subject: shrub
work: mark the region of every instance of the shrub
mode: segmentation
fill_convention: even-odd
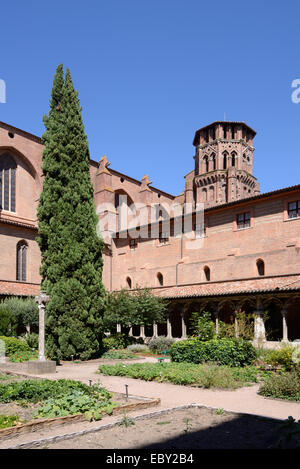
[[[19,352],[26,352],[30,351],[30,349],[27,343],[23,340],[11,337],[0,336],[0,340],[3,340],[5,344],[6,350],[6,355],[9,356]]]
[[[144,344],[134,344],[127,346],[127,350],[133,352],[140,353],[145,352],[149,352],[150,350],[148,346]]]
[[[1,304],[0,307],[0,335],[6,336],[10,336],[14,334],[16,331],[16,321],[15,321],[12,313],[5,305]]]
[[[250,342],[245,341],[241,339],[230,339],[226,338],[220,339],[215,339],[205,342],[199,340],[194,338],[178,342],[171,346],[171,360],[175,362],[188,362],[198,364],[208,362],[212,362],[218,365],[225,365],[238,367],[252,364],[256,357],[256,353],[255,349]]]
[[[129,345],[133,344],[137,341],[134,337],[130,337],[125,334],[121,333],[116,333],[104,338],[103,339],[102,343],[103,347],[103,350],[106,351],[116,349],[116,350],[125,348]]]
[[[299,368],[294,371],[282,374],[278,374],[272,375],[264,381],[259,390],[259,394],[260,394],[266,397],[276,398],[288,400],[300,401],[300,370]]]
[[[294,347],[290,345],[284,345],[278,349],[263,349],[259,350],[259,363],[271,365],[275,367],[280,365],[284,370],[289,371],[293,369],[295,365],[292,358]]]
[[[160,337],[155,337],[152,339],[150,341],[148,345],[151,352],[156,353],[160,353],[165,350],[169,349],[172,344],[174,343],[174,339],[169,338],[162,336],[158,336]]]
[[[199,317],[199,313],[195,312],[191,314],[191,322],[192,326],[193,334],[197,336],[200,341],[206,341],[214,339],[216,335],[215,324],[211,317],[211,313],[207,312],[203,312]]]
[[[39,345],[39,335],[36,333],[30,333],[24,336],[26,342],[31,349],[33,349],[37,350]]]
[[[7,309],[12,315],[13,320],[13,324],[20,330],[20,329],[24,330],[28,325],[30,327],[38,325],[38,306],[33,298],[29,298],[23,299],[17,297],[5,298],[0,305],[0,309]]]

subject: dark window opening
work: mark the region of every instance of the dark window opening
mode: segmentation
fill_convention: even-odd
[[[206,281],[210,281],[210,268],[207,266],[204,267],[204,272],[206,280]]]
[[[158,282],[160,286],[163,286],[163,275],[160,273],[158,273],[157,276]]]
[[[288,218],[293,218],[300,217],[300,200],[298,201],[292,202],[288,204]]]
[[[128,288],[131,289],[132,287],[132,282],[130,277],[127,277],[126,281],[127,283]]]
[[[237,229],[242,229],[250,227],[250,218],[251,220],[250,212],[244,212],[246,213],[238,214],[237,217]]]
[[[16,278],[18,281],[22,281],[26,282],[27,278],[27,244],[24,242],[19,242],[17,246],[17,267]]]
[[[0,210],[5,210],[13,212],[17,211],[16,210],[16,164],[13,158],[6,154],[0,156]]]
[[[263,260],[259,259],[256,264],[257,266],[258,275],[260,276],[264,276],[265,274],[265,265]]]
[[[136,239],[130,239],[129,246],[130,244],[130,249],[136,249],[138,245],[138,240]]]

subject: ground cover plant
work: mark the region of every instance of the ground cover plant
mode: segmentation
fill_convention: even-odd
[[[29,351],[17,352],[13,354],[10,355],[9,360],[12,362],[18,363],[22,363],[30,360],[37,360],[38,358],[38,354],[36,350],[31,350]]]
[[[258,370],[254,367],[250,367],[239,368],[211,365],[197,365],[189,363],[160,363],[126,364],[123,363],[114,365],[100,365],[98,370],[105,375],[110,376],[125,376],[138,379],[142,379],[147,381],[170,382],[174,384],[185,385],[196,385],[200,387],[206,388],[235,389],[242,386],[249,385],[258,381]]]
[[[139,356],[128,350],[109,350],[103,354],[101,358],[110,359],[130,359],[139,358]]]
[[[266,378],[260,387],[259,392],[262,396],[280,399],[296,401],[300,401],[300,369],[299,367],[293,371],[273,374]]]
[[[8,428],[16,425],[21,422],[18,415],[0,415],[0,429]]]
[[[103,413],[111,414],[113,410],[118,404],[112,401],[112,394],[104,388],[97,384],[90,386],[77,381],[60,379],[56,381],[48,380],[33,380],[35,379],[5,384],[0,383],[0,403],[16,402],[23,405],[31,403],[39,403],[40,405],[35,414],[35,417],[44,417],[49,418],[61,416],[71,415],[84,412],[88,420],[97,420],[101,419]]]

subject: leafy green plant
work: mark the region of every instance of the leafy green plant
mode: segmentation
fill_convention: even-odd
[[[299,368],[293,371],[280,374],[273,374],[269,377],[265,379],[264,383],[260,386],[259,393],[260,394],[266,397],[276,398],[283,399],[287,400],[300,401],[300,370]]]
[[[191,422],[190,424],[190,420],[191,419],[187,418],[185,420],[185,425],[186,425],[184,430],[184,434],[185,434],[189,433],[192,427]]]
[[[191,323],[192,327],[193,335],[198,337],[199,340],[204,341],[213,340],[216,336],[216,331],[214,321],[212,320],[211,313],[207,312],[203,312],[200,316],[197,312],[191,313]]]
[[[277,349],[259,349],[258,354],[258,365],[270,365],[274,367],[282,367],[284,370],[289,371],[295,368],[296,364],[294,363],[292,355],[294,351],[294,347],[290,345],[283,345]]]
[[[11,362],[20,363],[33,360],[37,360],[38,359],[38,355],[37,351],[26,351],[22,352],[17,352],[11,355],[10,355],[9,359]]]
[[[103,351],[115,350],[124,349],[128,346],[136,343],[136,339],[133,337],[127,336],[126,334],[122,333],[116,333],[106,337],[102,340]]]
[[[20,419],[18,415],[0,415],[0,429],[8,428],[11,427],[16,426],[19,422],[20,424]]]
[[[219,408],[217,409],[216,409],[215,413],[218,415],[224,415],[225,412],[223,408]]]
[[[128,427],[136,424],[133,418],[132,417],[128,417],[126,413],[125,412],[121,420],[118,424],[119,426],[123,426],[127,428]]]
[[[252,364],[256,358],[256,353],[255,349],[250,342],[240,339],[230,339],[226,338],[220,339],[215,339],[204,342],[196,338],[175,342],[170,348],[172,361],[177,362],[188,362],[197,364],[201,363],[210,362],[220,365],[226,365],[235,367],[239,367]]]
[[[8,309],[6,305],[2,303],[1,305],[0,303],[0,335],[9,336],[14,335],[16,331],[16,320],[13,316],[12,312]]]
[[[25,337],[26,342],[31,349],[33,349],[37,350],[39,345],[39,337],[37,333],[28,333],[30,334],[26,334]]]
[[[160,337],[155,337],[151,339],[148,345],[149,349],[151,350],[151,352],[159,354],[163,352],[164,350],[169,349],[171,345],[175,342],[174,339],[169,338],[162,336],[158,336]]]
[[[6,355],[9,356],[19,352],[31,352],[30,348],[27,343],[23,340],[12,337],[10,337],[0,336],[0,339],[4,341],[6,350]]]

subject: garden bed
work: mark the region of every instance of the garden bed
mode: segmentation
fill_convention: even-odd
[[[94,431],[75,437],[63,437],[56,438],[57,441],[46,441],[38,443],[28,443],[22,446],[48,449],[158,449],[162,450],[225,449],[263,449],[277,447],[280,434],[278,430],[282,422],[272,419],[250,415],[223,411],[223,409],[215,409],[194,405],[181,408],[158,412],[132,419],[127,419],[127,425],[122,419],[112,427],[103,426]]]
[[[122,393],[109,393],[103,388],[96,385],[89,387],[82,383],[69,380],[50,381],[48,380],[27,380],[18,375],[6,374],[0,374],[0,415],[2,418],[15,416],[16,418],[13,426],[6,425],[6,428],[0,428],[0,439],[6,439],[20,434],[37,431],[44,428],[78,422],[87,420],[87,414],[90,410],[89,405],[94,406],[94,411],[100,413],[97,417],[92,413],[89,420],[101,419],[101,415],[107,414],[112,415],[155,406],[160,403],[160,399],[153,399],[130,395],[127,397]],[[52,416],[54,406],[62,402],[59,396],[72,393],[70,401],[73,405],[73,399],[83,399],[83,407],[85,412],[71,412],[67,415]],[[44,409],[46,416],[36,418],[36,414],[40,409]],[[84,398],[91,397],[91,404],[84,401]],[[53,394],[56,396],[57,401],[48,398]],[[95,403],[99,402],[100,407],[96,410]],[[64,413],[64,407],[61,407],[61,412]],[[50,411],[46,408],[50,405]]]

